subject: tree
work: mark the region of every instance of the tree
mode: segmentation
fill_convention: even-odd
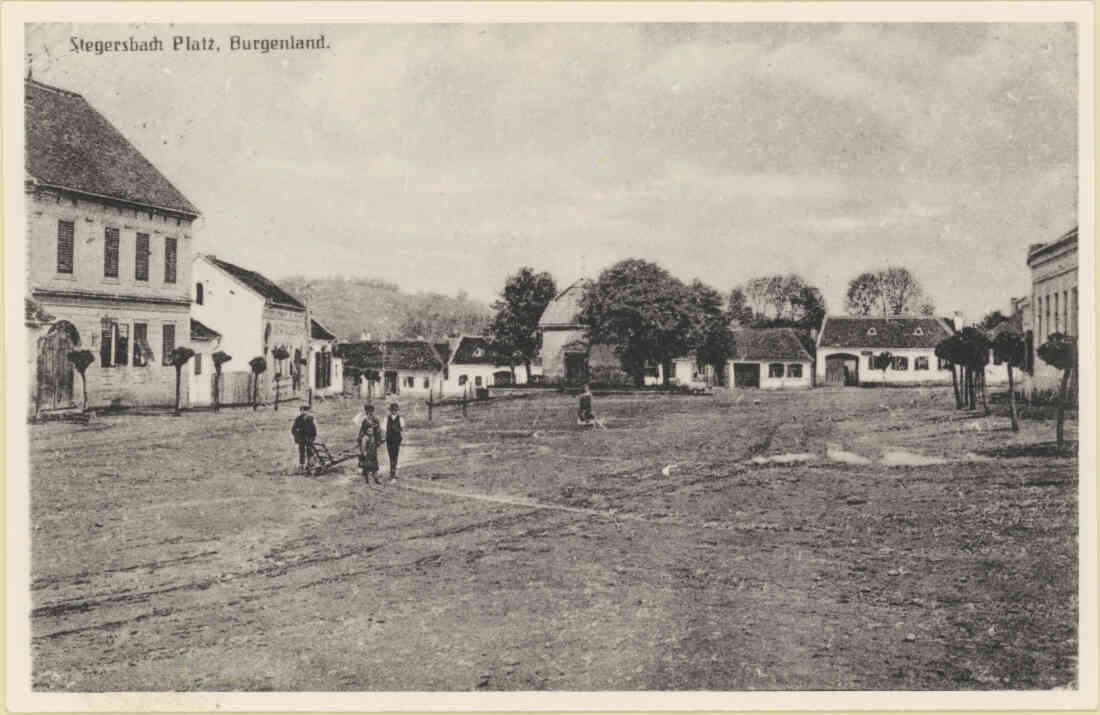
[[[743,287],[737,287],[732,290],[729,298],[727,311],[731,322],[738,327],[749,327],[754,322],[754,314]]]
[[[877,366],[883,373],[883,386],[885,387],[887,383],[886,372],[891,365],[893,360],[892,354],[888,351],[884,351],[876,356],[876,362]]]
[[[980,394],[986,414],[989,412],[985,389],[984,377],[985,367],[988,362],[991,345],[984,333],[976,328],[968,326],[940,342],[936,348],[936,356],[951,362],[953,366],[953,385],[955,381],[954,374],[954,365],[962,367],[962,376],[960,389],[961,395],[956,395],[956,403],[958,408],[968,405],[971,410],[976,410],[977,395]]]
[[[805,284],[792,300],[793,317],[797,326],[808,329],[819,329],[827,313],[827,307],[823,295],[819,289]]]
[[[195,354],[194,350],[183,346],[179,346],[172,349],[169,355],[169,362],[175,369],[176,376],[175,385],[175,401],[174,410],[177,415],[180,413],[180,400],[181,388],[182,368]]]
[[[290,357],[288,350],[282,346],[276,346],[272,351],[272,357],[277,361],[277,365]],[[274,408],[276,412],[278,410],[280,394],[281,374],[277,372],[275,376],[275,384],[276,390]]]
[[[489,327],[488,332],[493,350],[501,359],[507,360],[515,382],[514,367],[517,358],[524,364],[529,380],[531,373],[531,364],[540,347],[538,324],[547,306],[555,297],[557,290],[552,276],[546,272],[535,272],[532,268],[525,266],[507,279],[499,300],[491,306],[496,312]]]
[[[960,353],[962,349],[960,345],[961,337],[957,334],[953,334],[938,343],[935,349],[936,358],[950,362],[951,368],[953,390],[957,409],[962,409],[964,405],[963,394],[960,390],[959,378],[956,370],[960,364]]]
[[[864,272],[852,280],[849,284],[846,296],[846,306],[849,314],[865,316],[873,314],[880,309],[885,314],[884,304],[877,274],[870,272]]]
[[[1019,427],[1015,397],[1013,367],[1024,367],[1026,360],[1026,338],[1021,334],[1007,327],[998,331],[992,342],[995,356],[1006,364],[1009,387],[1009,392],[1011,427],[1014,432],[1019,432]]]
[[[256,410],[258,401],[258,383],[260,375],[266,371],[267,367],[267,363],[265,357],[258,356],[251,359],[249,362],[251,373],[252,393],[252,405],[254,410]]]
[[[733,333],[730,327],[730,316],[723,308],[723,302],[720,292],[696,279],[689,287],[689,299],[693,309],[699,317],[698,331],[691,341],[694,345],[697,364],[701,366],[711,365],[718,374],[723,370],[733,352]]]
[[[1064,422],[1066,407],[1068,399],[1068,390],[1071,373],[1077,367],[1078,359],[1078,349],[1076,337],[1060,333],[1053,333],[1048,338],[1046,342],[1038,348],[1038,355],[1045,362],[1063,372],[1059,395],[1059,407],[1057,417],[1057,444],[1060,450],[1064,444]]]
[[[83,397],[82,406],[82,412],[87,412],[87,406],[86,370],[94,361],[94,354],[89,350],[84,349],[82,350],[75,350],[67,352],[67,357],[81,376]]]
[[[638,259],[628,259],[619,262],[602,272],[597,280],[587,287],[581,300],[580,321],[587,326],[591,342],[612,345],[625,371],[632,376],[636,385],[644,384],[644,372],[647,362],[667,364],[672,358],[689,354],[702,328],[702,316],[693,308],[689,288],[658,265]],[[667,369],[664,375],[665,386],[670,381]]]
[[[777,274],[753,278],[731,292],[728,311],[730,320],[740,327],[794,327],[808,330],[819,328],[826,313],[825,301],[821,292],[817,287],[807,284],[801,276],[792,273],[785,275]]]
[[[1009,318],[999,310],[993,310],[985,315],[978,325],[985,330],[992,330],[998,327],[1003,322]]]
[[[933,315],[935,311],[934,304],[924,291],[920,283],[908,269],[903,267],[892,266],[882,270],[861,273],[849,283],[846,301],[847,311],[853,315],[870,315],[880,312],[883,316],[912,314]]]
[[[214,393],[214,411],[218,412],[220,408],[220,385],[222,368],[223,364],[231,360],[231,356],[224,352],[219,350],[211,355],[215,370]]]

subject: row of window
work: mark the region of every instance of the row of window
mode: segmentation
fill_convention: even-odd
[[[57,233],[57,272],[61,274],[73,274],[75,265],[74,243],[75,225],[73,221],[59,219]],[[118,228],[106,227],[104,238],[104,247],[103,274],[105,278],[120,278],[120,233]],[[149,234],[138,232],[135,236],[135,250],[134,279],[138,281],[149,281],[151,251]],[[178,247],[177,238],[166,237],[164,243],[164,283],[175,283],[177,278]]]
[[[896,371],[909,371],[909,357],[905,356],[891,356],[888,365],[889,369]],[[928,357],[924,356],[919,356],[914,358],[913,363],[913,371],[925,371],[930,370],[930,361]],[[882,370],[883,366],[876,355],[869,360],[872,369]],[[937,367],[941,370],[950,369],[950,363],[942,359],[937,358]]]
[[[769,378],[780,378],[784,377],[801,378],[803,365],[797,363],[785,365],[781,363],[771,363],[769,366]]]
[[[132,361],[134,367],[143,367],[156,360],[148,340],[148,323],[134,322],[132,326],[132,343],[130,324],[107,318],[101,321],[100,350],[100,367],[126,366]],[[162,365],[170,365],[170,353],[175,347],[175,324],[163,324],[162,329],[161,344],[162,350],[161,361]],[[201,374],[201,366],[196,362],[196,374]]]
[[[1040,343],[1045,342],[1049,335],[1056,332],[1060,332],[1071,335],[1076,335],[1077,331],[1078,298],[1077,293],[1077,287],[1067,290],[1057,291],[1036,298],[1033,306],[1036,330]]]

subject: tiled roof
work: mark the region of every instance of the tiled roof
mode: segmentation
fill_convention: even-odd
[[[580,301],[587,283],[583,279],[575,282],[556,296],[547,306],[540,319],[538,324],[540,328],[567,327],[579,327],[577,316],[580,310]]]
[[[452,360],[453,364],[482,364],[501,365],[505,364],[495,358],[488,338],[480,336],[465,336],[460,341],[454,352]]]
[[[51,87],[32,80],[25,80],[26,145],[25,168],[30,177],[41,183],[121,200],[129,203],[168,209],[196,217],[199,212],[118,130],[79,94]]]
[[[315,340],[334,341],[336,337],[315,320],[311,318],[311,338]]]
[[[443,366],[433,346],[426,341],[367,341],[339,344],[336,349],[336,355],[344,360],[346,365],[362,370],[441,370]]]
[[[293,296],[283,290],[276,284],[258,272],[252,271],[209,255],[207,257],[218,267],[235,277],[261,296],[279,306],[299,310],[304,310],[305,306]]]
[[[47,312],[37,303],[31,299],[25,297],[25,324],[29,326],[36,326],[45,325],[53,322],[55,317]]]
[[[190,334],[191,340],[209,340],[221,337],[221,334],[208,327],[196,319],[190,318]]]
[[[952,334],[952,330],[940,319],[934,317],[910,316],[873,317],[828,316],[825,320],[818,343],[819,347],[840,348],[934,348],[938,343]]]
[[[760,361],[775,360],[805,362],[812,362],[812,358],[803,346],[796,331],[790,328],[765,328],[760,329],[741,329],[733,331],[734,341],[733,359],[737,360]]]

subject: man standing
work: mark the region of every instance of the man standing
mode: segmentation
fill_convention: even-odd
[[[387,418],[385,436],[390,465],[390,481],[396,480],[400,446],[403,438],[404,425],[403,420],[399,412],[399,406],[396,402],[390,404],[390,413]]]
[[[291,433],[298,447],[299,467],[299,473],[305,472],[308,458],[312,455],[314,449],[313,445],[316,437],[316,427],[308,405],[302,405],[299,414],[293,422]]]

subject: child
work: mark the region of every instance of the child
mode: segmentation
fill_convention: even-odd
[[[308,459],[312,454],[314,449],[313,444],[316,437],[316,427],[308,405],[302,405],[299,414],[293,422],[291,433],[298,447],[299,466],[299,474],[305,471]]]
[[[592,427],[596,425],[596,420],[592,408],[592,395],[590,385],[586,383],[583,391],[580,396],[578,412],[578,425]]]
[[[390,465],[390,479],[394,482],[397,478],[397,470],[400,446],[402,441],[405,427],[402,418],[399,413],[399,406],[396,402],[390,404],[390,413],[387,418],[385,436]]]
[[[364,417],[360,424],[358,436],[358,444],[360,453],[359,462],[365,481],[369,485],[372,477],[377,485],[382,483],[378,475],[379,467],[377,451],[382,438],[381,431],[378,420],[374,416],[374,410],[373,405],[367,403],[364,407]]]

